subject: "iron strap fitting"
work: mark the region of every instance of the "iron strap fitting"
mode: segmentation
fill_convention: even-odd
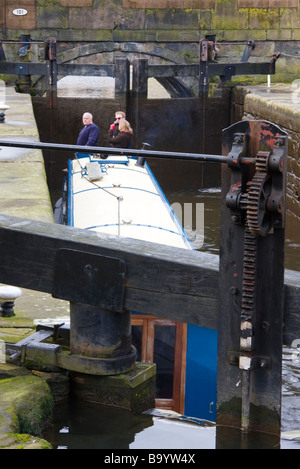
[[[266,370],[270,370],[272,367],[272,361],[271,357],[248,354],[244,352],[236,351],[228,351],[228,361],[230,365],[237,366],[242,370],[249,371],[256,369]]]
[[[6,353],[9,357],[10,363],[30,363],[45,370],[56,371],[64,370],[69,371],[82,372],[93,375],[104,376],[124,373],[132,369],[135,365],[137,352],[134,346],[131,346],[130,352],[122,356],[107,358],[93,358],[71,354],[67,347],[50,342],[42,342],[47,339],[62,338],[68,340],[70,333],[70,328],[61,323],[53,326],[37,326],[37,331],[31,335],[16,344],[7,344]]]
[[[123,312],[123,308],[125,288],[125,280],[126,266],[123,260],[97,254],[67,249],[60,249],[56,255],[54,269],[54,273],[52,297],[71,301],[71,302],[84,304],[116,312]]]

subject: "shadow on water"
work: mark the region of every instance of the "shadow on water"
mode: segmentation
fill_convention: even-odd
[[[52,423],[43,431],[43,437],[52,444],[54,449],[95,449],[128,450],[170,449],[177,450],[226,449],[300,449],[300,442],[283,438],[280,439],[272,435],[259,433],[243,433],[238,429],[226,427],[217,427],[213,424],[199,419],[189,420],[175,415],[167,411],[154,411],[155,416],[150,413],[136,414],[126,410],[99,406],[70,400],[68,405],[59,405],[55,409]]]

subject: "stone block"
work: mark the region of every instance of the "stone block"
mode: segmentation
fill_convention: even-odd
[[[215,8],[215,0],[123,0],[123,8],[136,8],[159,9],[175,9],[173,8],[182,9],[200,9]]]
[[[91,7],[93,4],[93,0],[60,0],[61,5],[65,7]]]
[[[23,0],[21,8],[28,12],[24,15],[19,16],[13,13],[15,9],[20,9],[20,2],[16,0],[7,0],[5,8],[5,18],[6,28],[10,29],[23,30],[30,30],[36,28],[36,4],[35,0]]]
[[[55,3],[51,3],[47,8],[43,7],[37,7],[37,22],[40,28],[50,28],[63,29],[68,28],[69,11],[68,8],[63,8]]]
[[[112,31],[105,29],[76,29],[76,42],[80,42],[80,41],[84,42],[88,41],[99,42],[106,41],[104,42],[112,41]],[[64,29],[60,31],[60,41],[74,41],[74,29]]]
[[[249,11],[249,25],[250,29],[260,29],[264,30],[271,29],[279,29],[280,21],[280,14],[279,9],[255,8],[251,8]]]
[[[300,26],[300,20],[299,15],[295,15],[295,10],[290,8],[285,8],[280,10],[280,28],[292,28],[290,29],[299,28]]]
[[[246,29],[232,30],[225,30],[227,29],[223,30],[222,40],[226,42],[227,41],[229,42],[240,41],[240,42],[249,40],[249,36],[251,33],[251,39],[256,41],[261,40],[263,41],[266,40],[266,32],[264,31],[257,31],[253,32]]]
[[[142,31],[122,30],[117,30],[117,29],[112,32],[112,40],[118,42],[141,42],[156,41],[157,39],[156,31],[146,31],[140,30]]]
[[[260,8],[271,8],[278,7],[276,8],[298,7],[298,0],[261,0],[259,3]],[[238,8],[253,8],[257,7],[257,0],[238,0]]]
[[[211,10],[200,10],[199,15],[199,28],[201,31],[206,30],[208,30],[212,28],[212,14]]]
[[[212,28],[218,30],[222,29],[229,30],[246,30],[248,27],[248,9],[236,9],[232,3],[233,2],[224,2],[218,1],[215,10],[212,15]]]
[[[257,7],[257,0],[238,0],[237,4],[238,8],[253,8]],[[259,4],[260,8],[268,8],[269,4],[269,0],[260,0]]]
[[[266,35],[267,41],[290,41],[292,37],[292,30],[290,29],[271,29],[266,31]]]
[[[95,376],[71,373],[70,378],[71,379],[70,386],[71,394],[77,399],[82,401],[95,403],[103,405],[124,408],[136,413],[140,413],[151,408],[155,407],[155,386],[156,366],[153,364],[147,364],[138,362],[134,370],[120,375],[112,376]]]
[[[159,42],[178,42],[176,41],[185,42],[199,42],[203,35],[203,30],[202,32],[194,31],[178,31],[169,30],[165,31],[157,31],[156,34],[156,40]]]
[[[1,417],[0,426],[0,449],[51,449],[51,445],[45,441],[33,435],[41,434],[41,430],[45,421],[50,417],[53,406],[53,402],[49,388],[46,381],[29,373],[26,376],[20,366],[20,374],[16,372],[16,376],[6,379],[0,381],[0,391],[1,395],[0,410]]]
[[[176,9],[172,10],[170,9],[168,10],[150,10],[146,12],[146,28],[152,30],[150,29],[159,30],[198,30],[198,12],[195,10],[184,10]]]
[[[299,41],[300,39],[300,26],[299,28],[292,30],[292,40],[295,41]]]
[[[4,2],[1,2],[0,7],[0,27],[3,28],[5,24],[5,11]]]

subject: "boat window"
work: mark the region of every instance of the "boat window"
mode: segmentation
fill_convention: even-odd
[[[141,352],[142,348],[142,331],[143,327],[140,325],[136,325],[132,327],[132,344],[137,350],[137,355],[136,359],[138,362],[142,361],[142,356]]]
[[[173,398],[173,388],[174,366],[175,342],[175,326],[159,326],[155,326],[154,341],[154,353],[153,360],[157,367],[156,382],[156,389],[157,397],[170,399]]]
[[[156,376],[156,407],[160,408],[171,409],[177,412],[183,413],[184,409],[185,387],[186,347],[186,339],[187,329],[186,324],[167,320],[154,318],[153,316],[134,314],[132,316],[132,343],[137,349],[137,361],[142,361],[155,363],[157,371]]]

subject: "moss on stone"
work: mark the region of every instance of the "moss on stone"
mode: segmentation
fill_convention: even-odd
[[[45,380],[33,375],[29,371],[28,374],[8,378],[0,380],[0,392],[1,396],[0,409],[0,448],[25,449],[51,448],[50,444],[44,440],[39,438],[43,426],[51,414],[53,406],[53,399],[49,388]],[[21,367],[19,371],[23,372]]]

